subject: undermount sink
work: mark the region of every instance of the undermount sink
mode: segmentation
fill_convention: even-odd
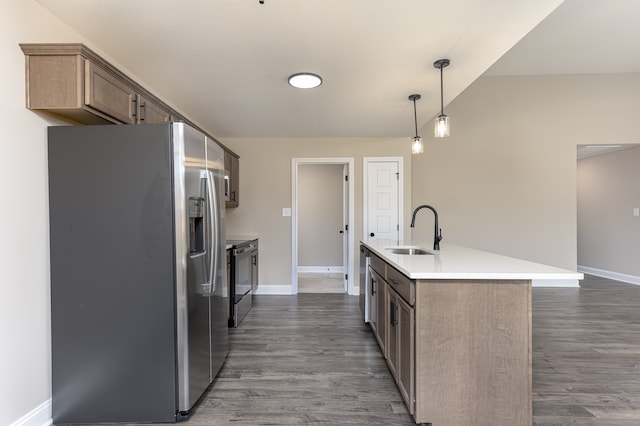
[[[387,247],[386,250],[392,253],[402,255],[431,255],[434,254],[422,248],[418,247]]]

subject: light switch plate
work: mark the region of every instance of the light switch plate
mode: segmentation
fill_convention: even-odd
[[[291,208],[283,208],[282,210],[282,214],[284,217],[288,217],[291,216]]]
[[[640,208],[636,208],[638,207],[634,208],[633,209],[633,216],[640,216]]]

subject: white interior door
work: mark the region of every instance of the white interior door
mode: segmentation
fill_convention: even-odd
[[[381,239],[399,241],[400,224],[399,217],[399,184],[400,178],[399,163],[396,161],[367,161],[367,183],[366,194],[367,198],[365,218],[366,220],[366,225],[364,237],[370,239]]]

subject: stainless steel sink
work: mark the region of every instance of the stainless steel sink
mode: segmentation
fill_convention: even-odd
[[[402,255],[432,255],[433,253],[419,247],[389,247],[385,249],[392,253]]]

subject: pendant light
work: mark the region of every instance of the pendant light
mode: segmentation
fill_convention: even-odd
[[[416,100],[422,99],[420,94],[413,94],[408,97],[409,100],[413,101],[414,111],[415,135],[412,142],[412,154],[420,154],[424,152],[424,148],[423,143],[421,138],[418,134],[417,123],[416,104]]]
[[[444,114],[443,97],[443,69],[451,64],[449,59],[439,59],[433,63],[435,68],[440,69],[441,97],[441,110],[440,115],[436,116],[434,133],[436,138],[448,137],[450,134],[450,126],[449,117]]]

